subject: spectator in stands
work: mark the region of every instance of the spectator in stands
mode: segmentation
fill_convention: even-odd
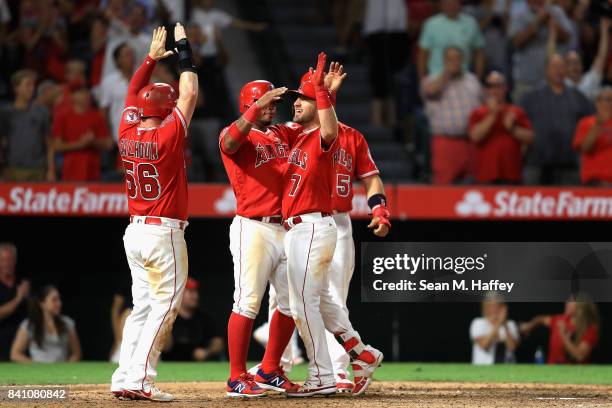
[[[42,289],[39,297],[31,300],[29,315],[20,325],[12,345],[10,355],[12,361],[23,363],[35,362],[44,363],[52,363],[69,361],[73,362],[81,360],[81,348],[74,321],[70,318],[61,314],[62,303],[59,291],[55,286],[49,285]]]
[[[550,331],[547,363],[552,364],[577,363],[586,363],[590,361],[591,355],[599,340],[599,324],[598,311],[596,305],[590,301],[578,300],[571,299],[566,302],[564,313],[556,315],[543,315],[537,316],[530,321],[520,325],[521,334],[528,335],[535,327],[546,326]]]
[[[12,76],[11,80],[15,96],[14,103],[0,111],[0,146],[4,143],[7,147],[7,160],[2,179],[6,181],[34,181],[54,180],[53,151],[50,136],[50,115],[47,109],[43,106],[33,103],[33,96],[36,84],[36,72],[27,69],[15,72]]]
[[[483,49],[485,64],[485,71],[489,72],[494,70],[500,72],[506,77],[510,74],[509,55],[510,57],[509,41],[507,37],[507,30],[510,18],[510,14],[511,0],[502,0],[500,8],[500,1],[494,0],[482,0],[478,5],[465,7],[465,12],[471,15],[477,20],[484,39],[484,45]]]
[[[56,106],[59,102],[63,95],[63,91],[61,86],[56,83],[52,80],[44,80],[38,85],[34,102],[36,104],[42,106],[49,112],[54,112]]]
[[[468,120],[471,112],[481,104],[482,92],[480,83],[475,75],[464,70],[463,57],[463,51],[457,47],[448,47],[444,53],[444,70],[437,74],[432,74],[425,78],[421,85],[421,92],[425,100],[425,108],[432,132],[432,166],[433,184],[447,184],[460,181],[468,181],[473,175],[473,145],[468,138]]]
[[[469,121],[469,137],[476,145],[475,164],[475,178],[478,183],[516,184],[522,180],[522,155],[523,147],[531,143],[533,139],[533,133],[531,123],[522,108],[506,103],[508,89],[505,78],[501,73],[493,71],[487,77],[485,81],[486,93],[485,103],[471,113]]]
[[[591,100],[594,100],[601,89],[605,66],[608,60],[609,42],[609,32],[611,24],[611,19],[603,17],[600,22],[600,36],[597,54],[589,70],[585,74],[583,71],[583,65],[581,56],[575,51],[568,52],[565,57],[567,70],[566,79],[566,85],[575,87]],[[554,41],[550,41],[550,50],[551,54],[555,52]]]
[[[356,41],[356,32],[363,22],[364,18],[364,0],[336,0],[332,2],[332,11],[338,46],[336,47],[335,52],[338,56],[345,56],[349,50]]]
[[[118,69],[105,77],[96,93],[99,107],[103,109],[111,130],[114,141],[117,142],[118,138],[119,126],[121,119],[121,115],[124,109],[125,97],[127,94],[128,84],[134,70],[135,60],[134,52],[126,41],[116,47],[113,53],[113,59]]]
[[[8,361],[10,354],[10,348],[20,323],[26,317],[26,308],[24,300],[28,297],[30,289],[30,283],[26,280],[18,280],[16,274],[17,250],[16,246],[11,243],[4,242],[0,244],[0,361]]]
[[[62,181],[100,181],[100,151],[112,148],[112,142],[105,119],[100,111],[92,106],[90,92],[85,83],[76,81],[70,84],[72,104],[70,108],[60,111],[58,115],[54,117],[52,128],[54,150],[63,154]]]
[[[24,50],[24,67],[36,70],[41,77],[62,81],[63,79],[65,59],[68,51],[68,41],[66,29],[66,21],[63,19],[53,1],[45,0],[41,1],[21,1],[19,27],[19,37]]]
[[[444,52],[450,45],[459,49],[463,52],[463,68],[467,70],[472,67],[478,78],[483,78],[485,63],[483,48],[485,44],[479,25],[473,17],[461,12],[461,0],[440,0],[440,13],[431,17],[425,22],[419,41],[418,70],[419,78],[423,78],[429,75],[438,74],[444,70]]]
[[[150,35],[145,32],[147,24],[147,19],[146,8],[138,2],[135,2],[130,5],[128,14],[124,22],[116,9],[114,9],[110,4],[106,11],[107,18],[109,19],[109,26],[102,73],[102,80],[112,72],[118,70],[113,57],[114,52],[116,47],[124,43],[128,44],[134,52],[137,63],[143,62],[148,53],[149,47]]]
[[[382,125],[390,127],[394,127],[396,123],[395,105],[392,98],[392,89],[394,89],[394,75],[403,68],[409,56],[409,39],[407,29],[407,13],[405,2],[401,0],[390,0],[383,2],[372,0],[367,0],[364,20],[363,31],[368,47],[369,61],[369,79],[372,92],[372,123],[376,125]]]
[[[171,340],[169,340],[162,356],[164,360],[187,361],[203,361],[212,359],[218,356],[224,350],[224,341],[222,337],[215,327],[214,323],[210,317],[199,309],[199,282],[193,278],[189,278],[186,284],[184,294],[172,332]]]
[[[107,19],[102,16],[97,16],[93,20],[90,28],[89,39],[89,53],[91,60],[89,81],[94,89],[101,83],[104,60],[106,52],[107,40],[109,23]]]
[[[509,35],[515,50],[513,56],[513,75],[514,83],[513,102],[519,102],[524,94],[540,85],[544,78],[547,53],[547,46],[548,36],[555,30],[559,52],[564,53],[570,50],[570,41],[572,34],[572,23],[561,8],[544,0],[527,0],[528,6],[522,12],[512,15],[510,22]]]
[[[196,116],[226,118],[234,115],[232,105],[228,97],[228,93],[224,70],[228,60],[228,56],[222,41],[222,30],[230,26],[236,28],[256,32],[264,31],[268,24],[242,20],[233,16],[222,10],[214,7],[214,0],[195,0],[191,16],[190,25],[199,27],[198,37],[200,37],[197,48],[193,51],[198,53],[199,64],[197,65],[198,75],[206,80],[200,82],[205,100],[214,101],[216,103],[205,104],[202,110],[196,110]]]
[[[133,308],[131,289],[131,283],[128,281],[121,281],[115,286],[116,290],[113,296],[111,308],[111,325],[114,338],[110,353],[110,362],[119,363],[122,338],[124,325],[127,318],[130,314]]]
[[[577,126],[573,144],[574,149],[581,153],[581,182],[585,184],[598,185],[608,185],[612,184],[612,88],[606,86],[598,93],[595,104],[596,108],[596,114],[581,119]]]
[[[578,182],[576,167],[577,163],[576,153],[572,150],[572,142],[577,123],[583,117],[592,113],[592,107],[590,102],[579,90],[566,86],[564,81],[566,69],[564,58],[558,54],[554,54],[549,59],[546,65],[546,71],[547,83],[524,95],[521,105],[532,122],[535,133],[535,137],[527,158],[527,167],[525,173],[525,183],[530,184],[569,184]]]
[[[495,293],[490,293],[482,303],[482,317],[478,317],[473,320],[470,326],[470,338],[473,344],[472,355],[472,364],[487,365],[499,363],[512,363],[516,361],[514,353],[520,341],[518,325],[512,320],[508,320],[508,308],[501,297]]]
[[[218,29],[223,29],[229,26],[240,29],[257,32],[263,31],[268,27],[267,23],[261,22],[256,22],[239,19],[218,8],[214,7],[214,0],[195,0],[191,18],[191,22],[198,24],[207,35],[210,34],[205,27],[212,26]]]
[[[61,110],[69,109],[72,105],[70,84],[78,82],[86,82],[86,65],[85,61],[78,59],[71,59],[65,64],[64,81],[62,84],[62,95],[59,101],[53,111],[53,116],[57,116]]]

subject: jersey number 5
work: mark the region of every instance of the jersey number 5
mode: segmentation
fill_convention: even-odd
[[[351,186],[351,179],[350,175],[344,174],[337,174],[337,178],[336,191],[338,196],[343,197],[348,197],[350,192]]]
[[[159,174],[155,166],[150,163],[135,163],[127,160],[123,160],[126,173],[125,177],[127,185],[128,194],[131,199],[137,198],[138,194],[145,200],[154,200],[160,197],[161,187],[158,178]]]

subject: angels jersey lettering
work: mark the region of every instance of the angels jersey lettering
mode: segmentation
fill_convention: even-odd
[[[118,146],[124,169],[129,211],[131,215],[154,216],[186,220],[188,211],[188,193],[184,154],[184,148],[187,131],[185,119],[183,115],[177,107],[162,122],[159,126],[151,128],[139,128],[140,120],[135,107],[126,107],[120,124]]]
[[[273,216],[278,216],[281,212],[282,178],[289,154],[291,141],[296,138],[300,131],[299,125],[292,126],[284,125],[269,126],[265,131],[251,129],[243,143],[235,153],[229,154],[223,151],[222,140],[229,127],[224,128],[220,135],[220,147],[223,163],[234,192],[237,202],[237,214],[247,218]]]
[[[338,212],[348,212],[352,210],[353,188],[353,182],[357,179],[362,179],[370,176],[379,174],[379,171],[371,156],[368,145],[362,133],[342,123],[338,123],[338,136],[333,149],[333,163],[335,171],[333,202],[333,209]]]
[[[335,174],[332,162],[332,152],[336,145],[336,140],[328,150],[323,148],[319,127],[302,133],[298,137],[289,155],[283,180],[282,213],[284,219],[298,215],[313,212],[332,212],[332,188]]]

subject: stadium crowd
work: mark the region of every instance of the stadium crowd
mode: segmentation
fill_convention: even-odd
[[[612,183],[612,91],[606,86],[612,82],[612,62],[609,51],[611,3],[602,0],[319,0],[311,3],[321,22],[330,19],[336,27],[336,48],[331,54],[341,61],[362,63],[369,67],[372,125],[395,128],[408,149],[426,156],[432,183],[576,184],[605,185]],[[121,179],[116,147],[117,129],[128,79],[146,51],[146,42],[152,25],[185,21],[196,52],[202,92],[194,120],[212,117],[225,120],[234,116],[234,100],[229,95],[224,70],[228,58],[221,31],[229,26],[250,31],[274,30],[274,25],[241,20],[217,8],[211,0],[0,0],[0,102],[0,174],[3,181],[116,181]],[[170,62],[157,66],[154,79],[177,85],[174,65]],[[420,121],[427,130],[422,137],[413,131]],[[206,174],[192,177],[193,181],[207,181]],[[408,86],[401,86],[409,76]]]

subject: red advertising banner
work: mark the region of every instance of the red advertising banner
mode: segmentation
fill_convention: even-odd
[[[612,189],[602,188],[513,187],[509,186],[473,187],[443,187],[419,185],[387,184],[386,191],[393,218],[400,219],[426,219],[463,220],[467,219],[500,220],[516,219],[529,220],[612,220]],[[127,203],[123,184],[89,184],[5,183],[0,185],[0,215],[9,216],[128,216]],[[189,191],[190,217],[232,217],[236,207],[235,197],[231,188],[224,184],[191,184]],[[363,188],[356,184],[352,216],[359,218],[368,217],[369,210]]]

